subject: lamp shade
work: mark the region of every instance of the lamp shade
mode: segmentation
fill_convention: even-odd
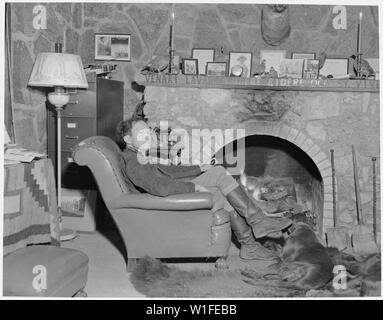
[[[28,84],[29,86],[52,87],[59,86],[69,88],[88,88],[88,85],[83,67],[80,56],[72,54],[46,52],[48,53],[39,53],[34,64],[33,69]]]

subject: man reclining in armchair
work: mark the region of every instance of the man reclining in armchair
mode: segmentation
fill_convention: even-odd
[[[213,211],[223,208],[230,213],[231,227],[241,245],[240,252],[240,257],[244,259],[275,260],[275,254],[261,245],[256,239],[265,237],[276,238],[282,237],[282,232],[290,226],[292,222],[286,218],[271,218],[265,215],[261,209],[257,207],[247,194],[232,176],[228,173],[224,167],[207,165],[198,166],[194,165],[190,166],[172,166],[141,161],[146,157],[141,148],[148,140],[142,137],[152,136],[153,133],[145,121],[129,119],[119,123],[116,132],[119,144],[126,145],[121,162],[124,169],[125,179],[129,180],[139,191],[146,192],[156,196],[164,197],[170,195],[193,192],[211,192],[213,199]],[[190,177],[190,181],[182,181],[178,179]]]

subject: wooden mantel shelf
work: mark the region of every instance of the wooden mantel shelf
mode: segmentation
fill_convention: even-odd
[[[206,76],[182,75],[154,74],[156,75],[146,75],[143,81],[139,81],[140,85],[149,86],[174,87],[206,88],[229,89],[275,90],[293,91],[335,91],[370,92],[379,92],[379,80],[355,80],[347,79],[343,80],[325,79],[303,79],[281,78],[246,78],[228,77]]]

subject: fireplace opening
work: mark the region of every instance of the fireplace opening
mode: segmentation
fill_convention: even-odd
[[[309,218],[315,231],[321,234],[322,230],[323,204],[323,181],[320,173],[314,161],[301,149],[294,144],[281,138],[264,135],[252,135],[243,138],[245,143],[235,141],[223,148],[223,155],[225,156],[227,152],[232,152],[234,157],[238,157],[239,154],[237,148],[244,145],[245,149],[245,171],[247,179],[247,183],[251,190],[248,190],[258,202],[267,214],[288,215],[303,214]],[[229,167],[229,165],[223,161],[224,165]]]

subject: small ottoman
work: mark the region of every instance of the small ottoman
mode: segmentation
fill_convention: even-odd
[[[63,297],[71,297],[82,293],[87,281],[89,258],[83,253],[77,250],[47,245],[36,245],[20,249],[4,257],[3,264],[3,296],[10,296]]]

